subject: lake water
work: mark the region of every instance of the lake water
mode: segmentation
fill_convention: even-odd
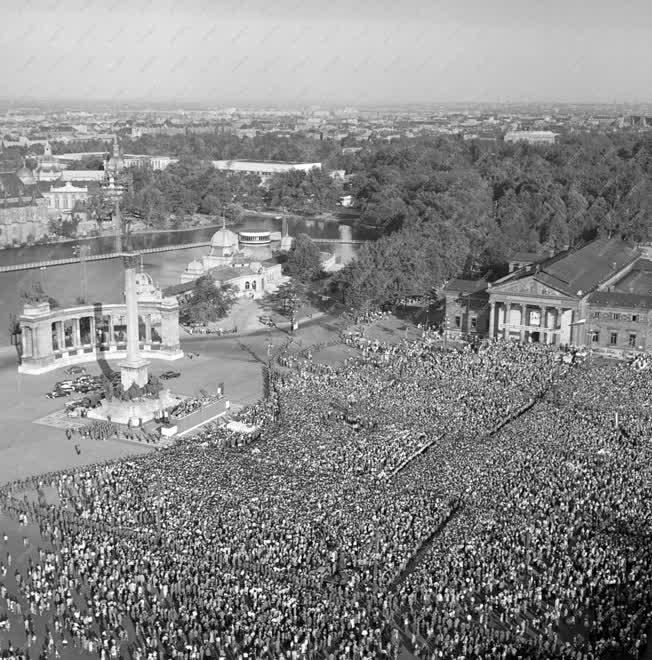
[[[0,273],[0,325],[0,346],[8,346],[10,342],[8,331],[9,316],[22,313],[21,291],[35,281],[40,281],[47,293],[58,301],[61,306],[71,306],[82,293],[81,265],[77,263],[34,270]],[[86,262],[87,297],[91,301],[120,302],[123,297],[123,267],[120,258]],[[177,283],[188,262],[207,253],[208,247],[180,249],[143,255],[143,268],[159,286],[164,287]],[[314,238],[344,240],[373,238],[369,233],[335,221],[288,219],[289,235],[307,234]],[[76,243],[66,243],[53,245],[0,250],[0,266],[71,257]],[[142,234],[133,236],[134,248],[139,248],[209,241],[216,228],[195,228],[189,231]],[[280,231],[280,222],[269,216],[246,216],[242,222],[229,228],[235,231],[244,230],[261,230]],[[319,245],[321,249],[333,252],[344,264],[351,260],[359,246],[335,243]],[[112,237],[84,240],[90,247],[91,255],[112,252],[115,242]]]

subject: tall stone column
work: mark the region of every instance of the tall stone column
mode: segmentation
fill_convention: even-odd
[[[491,301],[490,305],[489,324],[489,329],[488,334],[490,338],[494,337],[495,312],[495,303]]]
[[[526,319],[527,311],[527,304],[521,304],[521,318],[520,337],[520,341],[523,342],[525,341],[525,327],[523,327],[527,325],[527,317]]]
[[[136,255],[131,254],[125,257],[125,287],[126,309],[127,341],[127,356],[125,361],[120,364],[122,385],[126,391],[134,382],[139,388],[147,384],[149,362],[140,356],[139,347],[138,320],[138,312],[136,288]]]

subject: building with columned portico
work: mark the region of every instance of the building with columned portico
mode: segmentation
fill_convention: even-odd
[[[646,248],[638,247],[618,239],[601,238],[576,249],[566,250],[552,257],[542,257],[514,270],[504,277],[492,283],[482,280],[451,280],[444,289],[446,301],[445,325],[448,336],[453,338],[467,335],[560,345],[589,346],[597,352],[616,357],[622,354],[652,349],[652,264]]]
[[[35,304],[26,304],[19,320],[21,329],[22,357],[18,372],[26,374],[40,374],[65,366],[103,359],[110,360],[127,357],[127,336],[126,303],[97,303],[64,308],[51,308],[47,301]],[[137,273],[136,280],[139,350],[141,355],[164,360],[175,360],[183,357],[179,337],[179,306],[176,298],[163,296],[161,291],[146,273]]]

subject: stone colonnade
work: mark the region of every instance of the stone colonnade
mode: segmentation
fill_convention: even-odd
[[[92,305],[52,310],[47,302],[36,305],[26,305],[20,320],[22,335],[22,361],[18,372],[27,373],[42,373],[64,365],[93,360],[103,354],[109,359],[113,353],[126,352],[126,304]],[[183,356],[179,341],[178,304],[175,298],[164,298],[156,301],[139,302],[139,351],[164,359],[176,359]]]
[[[522,342],[532,338],[541,343],[552,343],[557,344],[561,342],[562,322],[563,313],[569,309],[561,304],[539,304],[509,301],[491,300],[489,304],[489,337],[517,338]],[[518,312],[517,321],[514,312]]]

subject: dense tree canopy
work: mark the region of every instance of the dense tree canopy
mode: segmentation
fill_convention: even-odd
[[[231,309],[237,298],[236,292],[230,284],[217,285],[212,275],[206,275],[197,279],[192,290],[192,294],[181,306],[179,316],[180,322],[186,325],[192,325],[196,324],[203,325],[213,322],[225,317]]]
[[[321,273],[321,256],[319,248],[315,242],[306,234],[301,233],[295,238],[293,246],[288,254],[287,265],[288,274],[302,282],[307,282],[316,278]]]
[[[567,136],[561,144],[549,147],[497,144],[483,150],[473,143],[450,137],[398,140],[388,144],[370,144],[351,158],[348,166],[354,174],[352,187],[360,215],[359,222],[379,228],[385,237],[360,249],[359,258],[341,272],[336,281],[345,302],[350,306],[397,301],[407,292],[426,293],[441,286],[449,278],[456,275],[478,276],[504,264],[515,250],[541,251],[546,247],[557,251],[601,235],[616,236],[636,242],[649,241],[652,204],[652,145],[649,137],[631,134]]]
[[[193,157],[188,157],[162,171],[154,171],[148,167],[140,167],[129,170],[133,180],[129,191],[123,201],[123,208],[152,226],[162,226],[167,223],[170,215],[180,219],[198,212],[210,215],[224,215],[231,220],[238,220],[245,209],[258,210],[265,208],[276,208],[298,213],[316,213],[334,208],[338,202],[341,188],[327,174],[316,169],[310,172],[295,171],[274,176],[262,187],[259,176],[217,170],[209,163]]]

